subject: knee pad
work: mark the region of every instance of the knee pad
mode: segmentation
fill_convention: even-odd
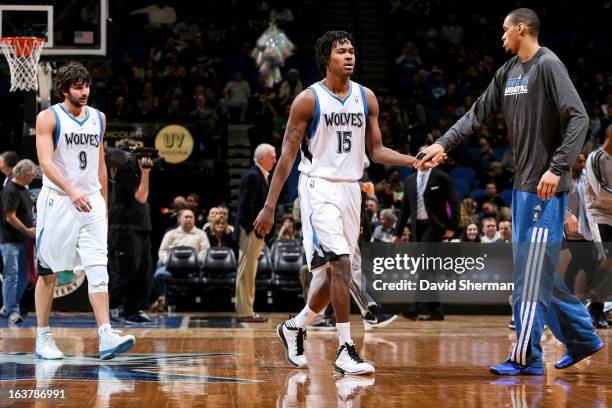
[[[108,292],[108,287],[109,277],[106,266],[97,265],[97,266],[86,267],[86,274],[88,282],[88,293],[97,293]]]

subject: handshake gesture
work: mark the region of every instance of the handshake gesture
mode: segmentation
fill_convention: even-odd
[[[423,170],[430,168],[434,168],[447,159],[447,156],[442,145],[434,143],[423,150],[416,156],[416,160],[413,166],[418,169]]]

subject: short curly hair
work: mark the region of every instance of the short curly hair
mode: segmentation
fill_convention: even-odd
[[[351,34],[345,31],[328,31],[318,39],[315,45],[315,56],[318,69],[322,76],[326,76],[326,70],[331,54],[332,49],[337,43],[343,44],[348,41],[354,46],[356,45]]]
[[[55,76],[55,91],[60,98],[64,97],[63,93],[68,91],[73,84],[83,82],[91,85],[91,75],[85,66],[81,63],[77,61],[71,61],[67,64],[59,68]]]

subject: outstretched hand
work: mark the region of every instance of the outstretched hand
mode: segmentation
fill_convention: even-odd
[[[417,158],[415,165],[416,168],[421,170],[430,168],[434,168],[447,159],[447,156],[442,145],[434,143],[419,153],[416,158]]]

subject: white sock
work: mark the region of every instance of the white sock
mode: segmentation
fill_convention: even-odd
[[[40,336],[42,335],[50,332],[50,327],[46,326],[48,327],[38,327],[37,330],[37,335]]]
[[[346,343],[353,344],[353,342],[350,333],[350,322],[345,322],[347,323],[336,323],[336,327],[340,346],[344,345]]]
[[[98,331],[100,336],[101,336],[107,331],[111,330],[111,325],[109,324],[104,324],[100,326],[99,325]]]
[[[307,325],[317,316],[317,313],[311,310],[307,304],[298,315],[297,315],[291,320],[295,326],[299,328],[306,329]]]

